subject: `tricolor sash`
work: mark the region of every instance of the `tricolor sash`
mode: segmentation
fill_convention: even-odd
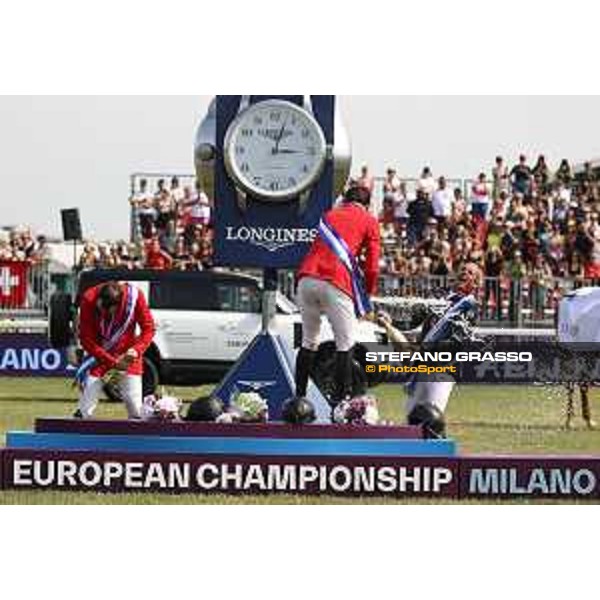
[[[468,295],[461,298],[452,305],[434,325],[423,339],[422,344],[440,343],[446,341],[452,333],[452,322],[454,318],[467,313],[477,307],[477,302],[474,296]],[[416,375],[410,375],[405,387],[409,395],[413,394],[417,383],[424,380]],[[436,382],[435,379],[427,384],[433,386]]]
[[[319,225],[319,233],[322,239],[333,253],[342,263],[349,273],[352,284],[353,292],[353,298],[356,314],[359,319],[366,314],[374,311],[369,297],[367,293],[363,274],[353,254],[346,243],[333,227],[333,226],[324,219],[322,219]]]
[[[469,295],[463,297],[452,306],[445,313],[435,324],[427,334],[423,340],[424,344],[429,343],[444,342],[452,331],[452,320],[458,316],[465,314],[477,307],[477,302],[473,295]]]
[[[109,352],[116,347],[132,323],[135,313],[139,292],[137,287],[126,284],[124,293],[126,294],[125,307],[120,319],[117,319],[117,314],[109,323],[100,323],[100,328],[103,340],[101,345],[105,351]],[[82,363],[77,370],[74,377],[76,383],[83,389],[89,376],[90,371],[99,364],[93,356],[86,355]]]

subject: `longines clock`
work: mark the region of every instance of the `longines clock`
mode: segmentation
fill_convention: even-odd
[[[267,100],[244,108],[230,126],[225,137],[224,155],[227,171],[241,193],[266,202],[279,202],[297,199],[309,192],[321,176],[327,160],[333,156],[328,148],[322,128],[307,108],[282,100]]]
[[[214,201],[215,243],[215,261],[217,265],[234,267],[295,268],[308,250],[316,235],[320,218],[331,207],[347,180],[350,168],[350,145],[336,107],[335,96],[217,96],[198,131],[195,149],[195,156],[198,181]]]

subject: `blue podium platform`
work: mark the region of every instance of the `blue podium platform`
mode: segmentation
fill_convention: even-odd
[[[14,449],[90,452],[113,452],[137,454],[150,453],[255,456],[328,456],[369,457],[452,457],[456,455],[456,445],[452,440],[388,439],[286,439],[247,437],[172,437],[156,435],[95,435],[54,433],[8,432],[7,437],[7,449]]]

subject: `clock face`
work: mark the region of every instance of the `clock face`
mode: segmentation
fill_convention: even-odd
[[[279,100],[269,100],[251,106],[239,115],[229,128],[225,141],[225,163],[229,174],[240,188],[255,197],[273,201],[283,201],[297,197],[316,183],[322,172],[326,159],[326,142],[320,126],[310,114],[300,107],[288,102]]]

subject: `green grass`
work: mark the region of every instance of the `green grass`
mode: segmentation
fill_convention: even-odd
[[[498,454],[536,454],[572,455],[600,454],[600,431],[587,431],[580,420],[575,431],[562,430],[565,395],[561,388],[514,386],[499,387],[485,386],[460,386],[454,392],[448,414],[450,436],[457,440],[461,454],[493,453]],[[281,496],[251,497],[149,494],[119,496],[66,492],[0,491],[0,504],[263,504],[343,504],[348,503],[381,504],[382,500],[372,499],[348,500],[327,497]],[[71,415],[76,405],[76,393],[65,380],[0,379],[0,445],[4,445],[4,433],[9,430],[31,430],[35,418],[44,416],[61,417]],[[401,420],[404,395],[399,386],[383,386],[376,390],[383,419],[397,422]],[[100,418],[125,418],[124,407],[118,404],[102,403],[96,415]],[[209,388],[183,389],[176,388],[172,392],[187,401],[206,394]],[[593,413],[600,419],[600,390],[592,390]]]

